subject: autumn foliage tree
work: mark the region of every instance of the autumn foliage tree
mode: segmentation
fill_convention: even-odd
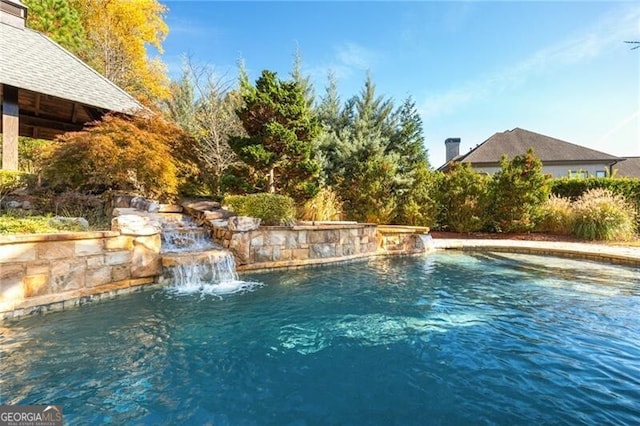
[[[148,48],[154,48],[162,54],[162,44],[168,32],[168,28],[163,19],[168,9],[157,0],[25,0],[29,10],[27,22],[28,26],[47,35],[80,58],[117,85],[143,102],[151,103],[164,99],[168,96],[168,81],[165,65],[157,58],[150,58]]]
[[[158,116],[127,118],[109,115],[80,132],[65,133],[51,148],[44,162],[43,173],[46,182],[58,189],[97,193],[111,189],[134,191],[148,197],[166,199],[176,194],[179,182],[177,177],[178,165],[175,154],[183,144],[183,132],[176,126]]]
[[[165,99],[168,95],[168,81],[165,66],[159,59],[151,59],[148,54],[147,46],[152,47],[162,54],[162,43],[168,33],[168,27],[164,21],[167,8],[156,0],[72,0],[80,14],[89,44],[85,59],[91,65],[117,85],[142,100],[152,100]]]

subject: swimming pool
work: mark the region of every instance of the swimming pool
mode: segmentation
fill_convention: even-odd
[[[245,287],[244,293],[216,295],[214,290],[185,294],[166,288],[132,295],[67,311],[0,325],[0,404],[60,404],[68,424],[112,422],[116,424],[368,424],[431,424],[454,425],[483,424],[640,424],[640,269],[540,256],[480,252],[476,253],[440,253],[414,257],[393,257],[315,268],[244,275],[244,279],[263,284]]]

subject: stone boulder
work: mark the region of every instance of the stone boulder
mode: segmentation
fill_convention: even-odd
[[[216,209],[218,210],[209,211],[211,210],[206,210],[202,212],[204,219],[210,221],[222,219],[227,219],[236,215],[232,212],[228,210],[222,209]]]
[[[9,200],[11,201],[7,201],[3,202],[3,206],[8,209],[17,209],[22,208],[22,203],[19,201],[13,200]]]
[[[258,229],[260,225],[261,219],[257,218],[250,217],[244,216],[237,216],[229,218],[228,223],[228,229],[232,231],[236,231],[245,232],[254,230]]]
[[[70,226],[78,227],[83,230],[88,230],[89,226],[88,222],[85,218],[77,217],[69,217],[55,216],[50,219],[49,222],[50,225],[56,227],[72,227]]]
[[[112,231],[118,231],[124,235],[147,236],[161,233],[161,222],[157,219],[143,216],[133,215],[125,215],[118,216],[113,218],[111,224]]]

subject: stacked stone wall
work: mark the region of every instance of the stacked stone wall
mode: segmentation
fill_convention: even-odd
[[[379,245],[377,238],[376,225],[358,224],[356,225],[333,225],[278,227],[261,227],[257,229],[248,231],[233,231],[225,227],[213,227],[213,236],[216,241],[233,253],[239,270],[266,268],[273,268],[331,262],[373,255],[377,253]]]
[[[36,311],[62,309],[70,304],[79,304],[91,299],[96,295],[122,293],[131,288],[151,283],[161,271],[160,252],[160,233],[149,235],[124,235],[119,232],[103,232],[7,236],[0,237],[0,319],[24,315]]]
[[[421,236],[417,234],[403,233],[380,233],[381,247],[387,254],[411,254],[422,253],[427,250]]]

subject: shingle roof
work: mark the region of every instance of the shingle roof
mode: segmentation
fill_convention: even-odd
[[[135,99],[62,47],[41,33],[26,28],[20,29],[0,22],[0,83],[73,101],[107,110],[126,113],[131,113],[144,108]]]
[[[455,161],[474,163],[498,163],[501,159],[502,155],[506,155],[510,159],[525,153],[529,148],[533,148],[536,155],[544,162],[609,161],[613,162],[621,158],[554,138],[519,128],[507,131],[496,133],[467,154]]]
[[[614,171],[617,170],[616,174],[613,176],[620,177],[631,177],[640,178],[640,157],[627,157],[622,161],[621,161],[614,166]]]

